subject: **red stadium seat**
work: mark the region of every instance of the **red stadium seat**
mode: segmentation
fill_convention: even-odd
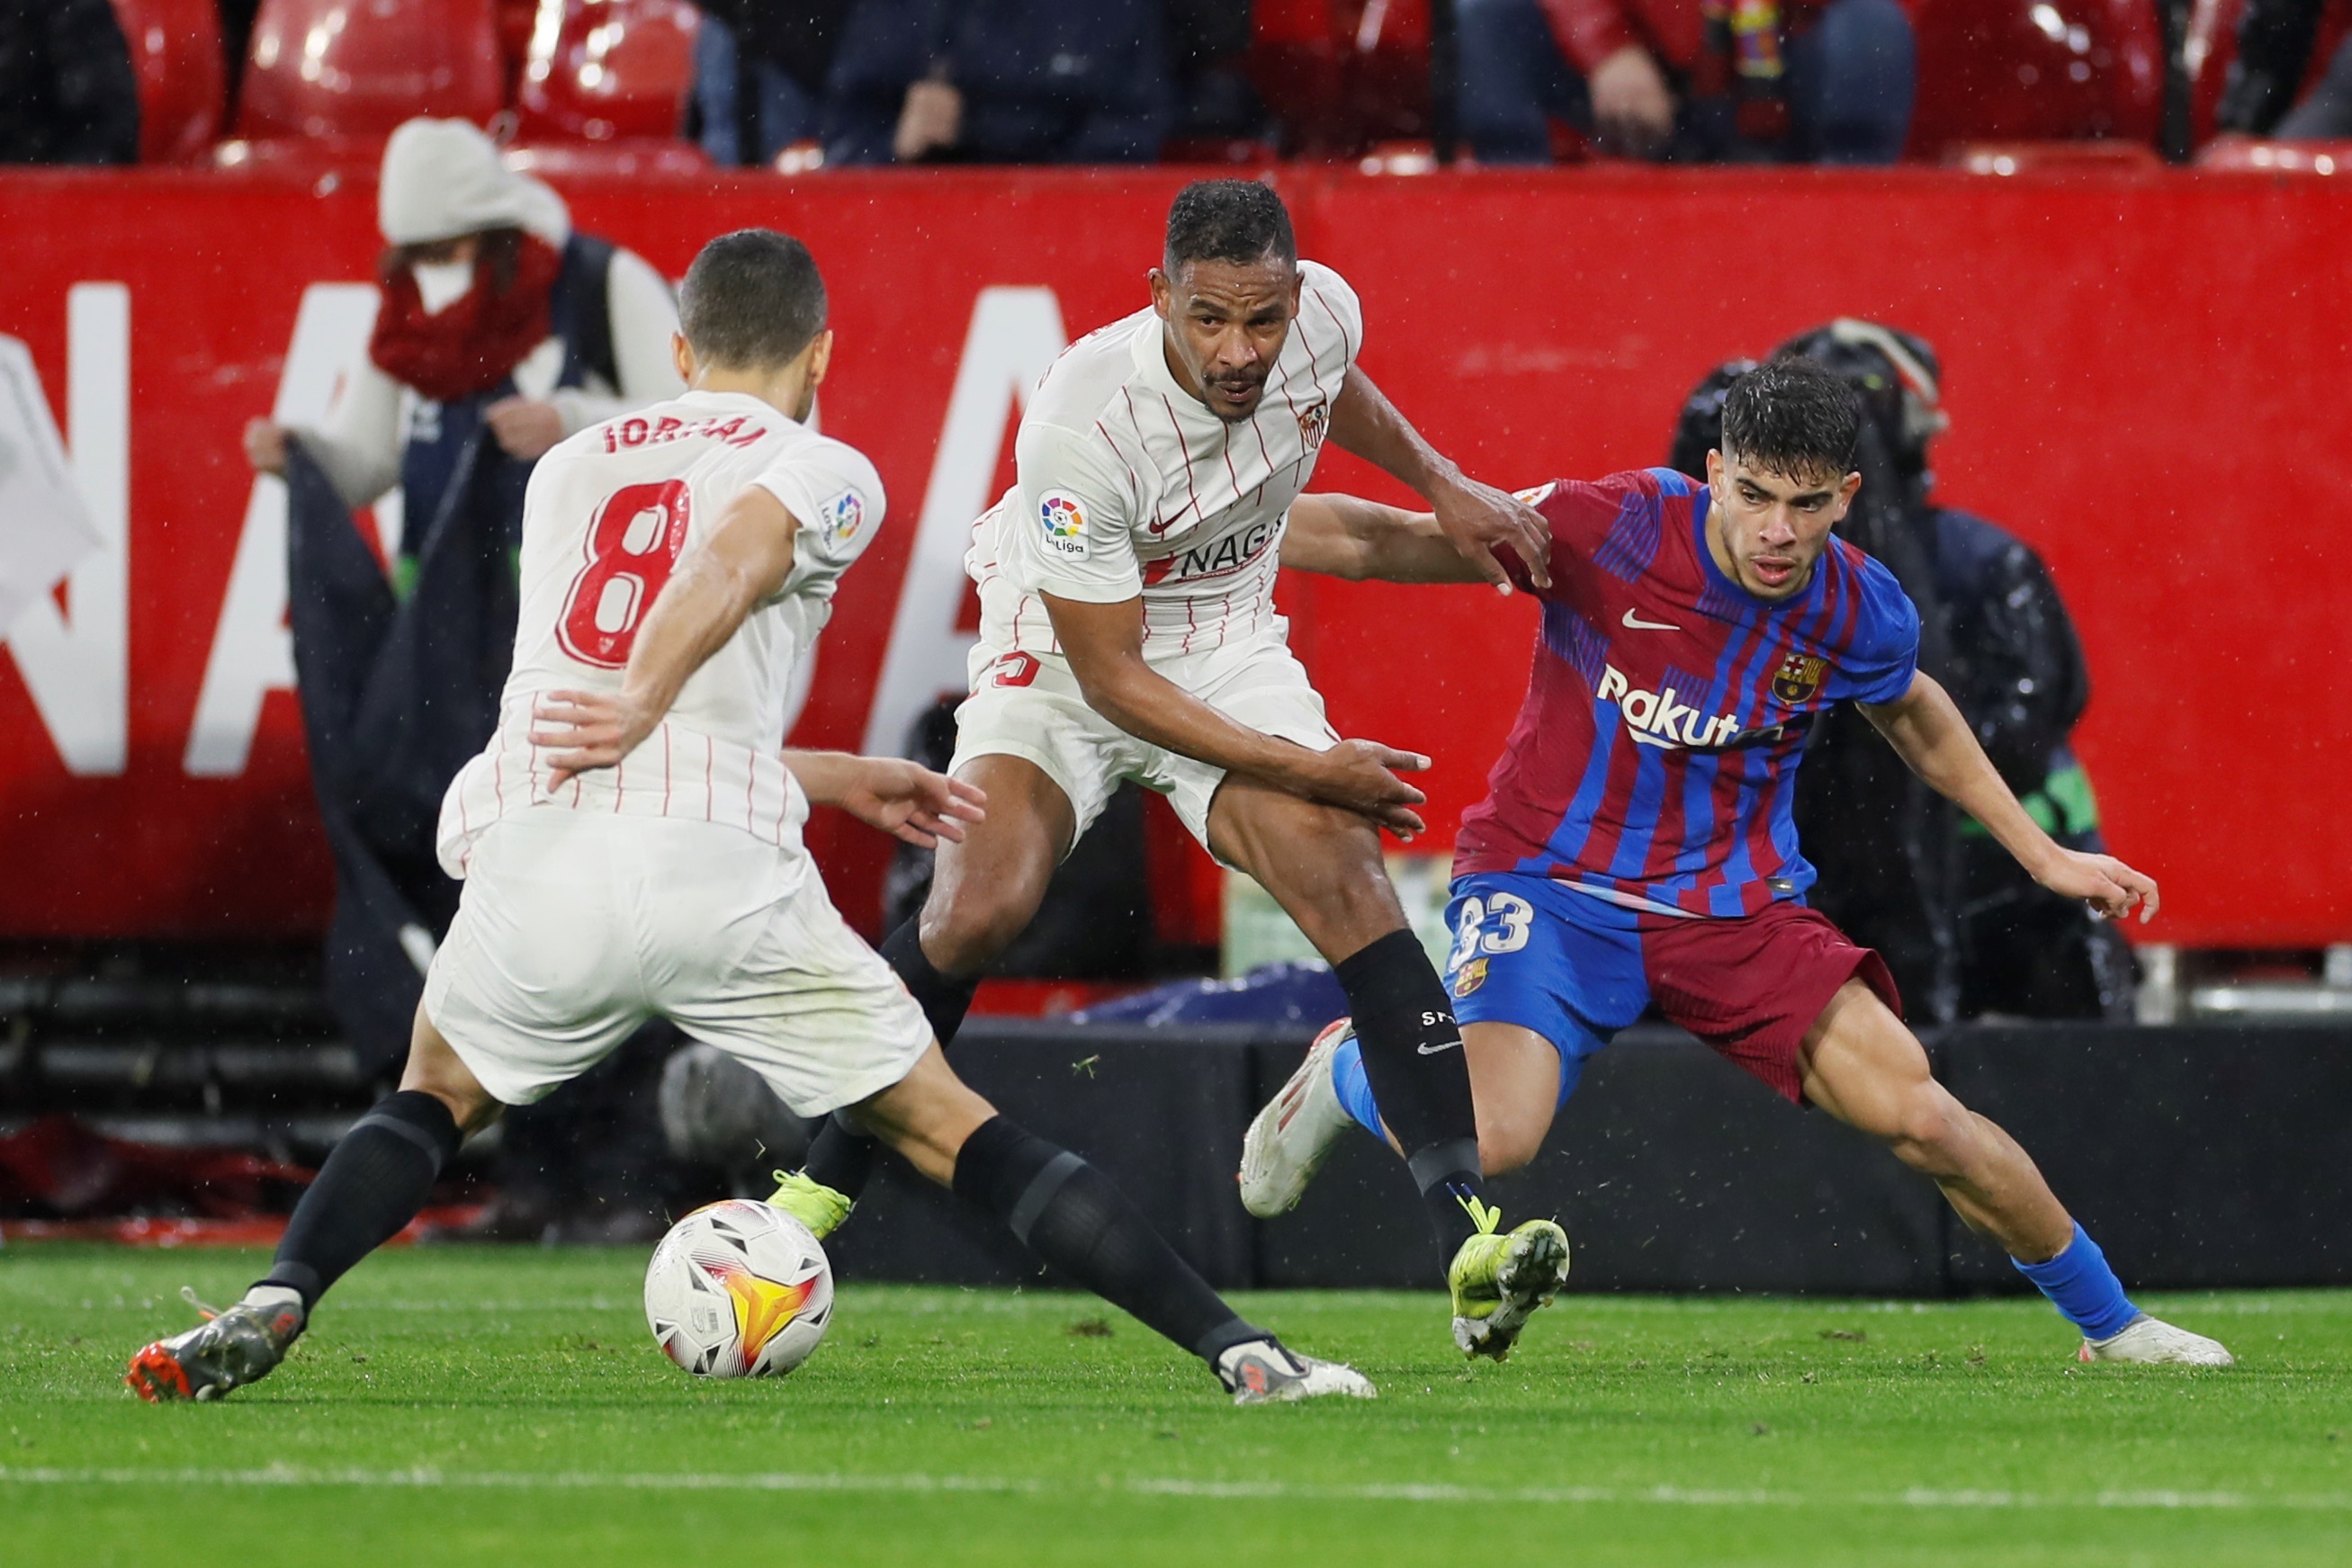
[[[1918,90],[1909,152],[1914,158],[1940,159],[1963,144],[2116,137],[2154,145],[2161,112],[2163,68],[2155,9],[2148,0],[1911,0],[1909,7],[1917,38]]]
[[[680,136],[694,80],[694,46],[699,14],[683,0],[541,0],[519,92],[520,131],[525,140],[607,141],[643,140],[673,141]]]
[[[1428,110],[1430,25],[1428,0],[1256,0],[1248,74],[1282,124],[1286,143],[1297,156],[1355,157],[1378,141],[1428,138],[1430,128]]]
[[[238,134],[251,139],[341,137],[382,140],[405,120],[424,115],[486,122],[504,108],[504,91],[493,0],[262,0],[254,27],[238,112]]]
[[[116,16],[127,41],[138,85],[141,117],[141,162],[153,163],[185,163],[202,160],[221,131],[226,101],[226,78],[216,0],[113,0]]]

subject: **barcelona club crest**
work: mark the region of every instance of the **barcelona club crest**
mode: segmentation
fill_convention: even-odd
[[[1477,990],[1487,979],[1490,960],[1483,956],[1464,963],[1454,973],[1451,993],[1457,998],[1466,998]]]
[[[1318,402],[1297,413],[1297,419],[1301,438],[1307,452],[1311,455],[1318,451],[1327,433],[1329,416],[1328,402]]]
[[[1811,700],[1816,694],[1827,672],[1827,660],[1793,651],[1784,660],[1772,679],[1770,688],[1773,697],[1784,706],[1798,706]]]

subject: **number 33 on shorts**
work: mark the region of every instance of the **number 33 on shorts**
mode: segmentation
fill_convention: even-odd
[[[1454,913],[1455,940],[1447,963],[1447,988],[1456,998],[1468,996],[1485,983],[1490,957],[1521,951],[1527,945],[1536,911],[1528,900],[1510,894],[1496,893],[1463,898]]]

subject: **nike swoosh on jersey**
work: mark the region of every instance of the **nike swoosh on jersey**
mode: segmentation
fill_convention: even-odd
[[[1424,1055],[1438,1054],[1460,1048],[1462,1042],[1458,1040],[1440,1045],[1434,1046],[1423,1044],[1417,1047],[1418,1053]]]
[[[1642,620],[1633,609],[1628,608],[1620,623],[1627,629],[1680,631],[1678,624]]]

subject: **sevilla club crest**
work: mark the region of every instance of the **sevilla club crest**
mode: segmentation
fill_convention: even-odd
[[[1811,700],[1816,694],[1827,672],[1827,662],[1820,657],[1792,651],[1784,660],[1773,677],[1770,687],[1773,697],[1784,706],[1799,706]]]
[[[1310,455],[1317,453],[1323,442],[1328,429],[1329,415],[1328,402],[1318,402],[1298,413],[1297,417],[1305,451]]]

